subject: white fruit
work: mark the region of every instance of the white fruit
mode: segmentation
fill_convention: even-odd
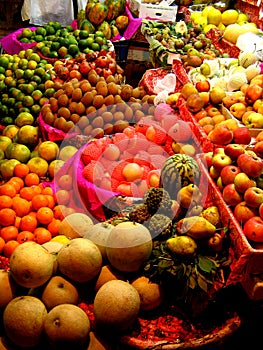
[[[230,91],[239,90],[242,85],[246,83],[247,83],[247,78],[245,73],[241,72],[238,72],[230,76],[227,86],[228,91]]]
[[[253,64],[257,62],[258,60],[257,54],[252,52],[241,52],[238,57],[239,65],[245,68],[246,68]]]
[[[247,67],[245,72],[248,82],[249,82],[256,76],[260,74],[261,70],[259,66],[255,65],[249,65],[251,66]]]

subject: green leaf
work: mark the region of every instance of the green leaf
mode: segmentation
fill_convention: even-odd
[[[202,256],[199,256],[198,259],[198,265],[201,270],[208,273],[211,273],[213,269],[217,268],[216,267],[215,262],[210,259],[206,257]]]
[[[197,281],[200,288],[206,292],[207,292],[207,281],[204,276],[199,273],[197,275]]]

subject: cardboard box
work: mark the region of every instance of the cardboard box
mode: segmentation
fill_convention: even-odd
[[[162,3],[158,4],[152,4],[141,2],[141,0],[128,0],[128,6],[131,12],[138,17],[145,19],[157,20],[167,22],[171,22],[176,21],[176,18],[178,6],[177,5],[169,6],[169,2],[167,1],[162,1]]]

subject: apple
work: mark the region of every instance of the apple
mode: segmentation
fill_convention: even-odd
[[[233,140],[233,132],[227,125],[219,123],[220,124],[215,125],[214,129],[208,133],[208,138],[212,143],[219,145],[226,145],[232,142]]]
[[[221,192],[223,191],[225,185],[223,184],[221,176],[220,175],[217,179],[216,183],[218,187]]]
[[[256,183],[256,186],[262,189],[263,189],[263,174],[260,175],[260,176],[255,179]]]
[[[235,217],[240,224],[244,224],[247,220],[257,215],[257,212],[255,208],[249,207],[245,201],[241,201],[243,202],[238,203],[233,210],[233,213]]]
[[[255,216],[247,220],[247,221],[244,226],[243,231],[246,237],[250,240],[254,242],[262,243],[263,241],[263,221],[261,217],[259,216]]]
[[[225,154],[228,155],[234,162],[238,157],[239,155],[244,153],[245,151],[245,149],[243,145],[235,143],[231,143],[227,145],[226,144],[225,150]]]
[[[256,84],[252,84],[252,83],[247,87],[245,95],[245,99],[246,103],[250,105],[254,103],[256,100],[262,98],[263,88],[260,86]]]
[[[257,155],[258,156],[261,158],[263,158],[263,141],[258,141],[254,146],[254,151]]]
[[[248,205],[252,207],[257,208],[263,203],[263,189],[261,189],[257,187],[250,187],[245,191],[244,195],[244,199]]]
[[[139,179],[141,179],[143,174],[143,169],[139,164],[132,162],[127,164],[126,164],[123,169],[122,172],[123,175],[127,182],[128,181],[133,181]]]
[[[121,152],[117,145],[113,144],[109,144],[104,151],[103,154],[104,157],[109,160],[114,161],[118,160]]]
[[[234,183],[234,180],[238,173],[239,175],[240,171],[240,168],[236,166],[231,164],[232,165],[225,166],[221,171],[220,176],[223,184],[226,185],[232,183]]]
[[[207,112],[208,116],[212,117],[216,115],[221,114],[220,110],[216,107],[212,105],[210,105],[205,108],[205,109]]]
[[[241,144],[248,145],[251,141],[251,137],[249,129],[246,127],[237,127],[237,128],[233,130],[233,142],[237,144]]]
[[[256,185],[256,181],[252,179],[245,173],[240,171],[236,176],[234,179],[234,184],[237,191],[241,193],[245,193],[248,188],[257,186]]]
[[[193,157],[196,153],[196,151],[195,147],[191,144],[185,143],[187,144],[182,144],[180,152],[182,154],[186,154]]]
[[[245,172],[247,175],[255,178],[260,176],[263,170],[263,162],[261,158],[257,156],[252,155],[254,154],[242,153],[237,159],[237,165],[240,167],[241,171]]]
[[[218,169],[216,168],[212,165],[209,169],[209,175],[210,175],[212,179],[217,179],[220,175],[221,169]]]
[[[232,183],[225,186],[222,193],[224,201],[230,206],[235,206],[239,203],[243,201],[243,197],[242,196],[236,189],[234,184]]]
[[[198,81],[195,85],[199,93],[200,92],[208,92],[210,89],[210,82],[208,80],[204,79],[205,80]]]
[[[263,219],[263,204],[262,202],[258,209],[259,214],[262,219]]]
[[[225,166],[230,165],[232,164],[232,160],[229,156],[224,153],[225,154],[221,153],[214,155],[212,159],[212,165],[217,169],[221,171]]]
[[[211,151],[207,152],[205,152],[203,156],[203,157],[206,162],[208,168],[210,168],[212,165],[213,152]]]

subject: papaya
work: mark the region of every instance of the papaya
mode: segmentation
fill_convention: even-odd
[[[103,21],[97,28],[97,30],[102,32],[107,40],[111,39],[112,35],[111,28],[110,24],[106,21]]]
[[[108,7],[107,20],[111,21],[112,20],[116,18],[120,15],[125,13],[125,9],[126,1],[124,0],[105,0],[105,5]]]
[[[79,26],[80,30],[85,30],[89,32],[89,33],[93,33],[95,32],[95,28],[91,22],[87,19],[84,19],[82,22],[80,28]]]
[[[106,19],[108,11],[108,7],[104,4],[99,2],[95,3],[94,3],[90,8],[88,12],[87,19],[94,25],[98,25],[100,24]]]

